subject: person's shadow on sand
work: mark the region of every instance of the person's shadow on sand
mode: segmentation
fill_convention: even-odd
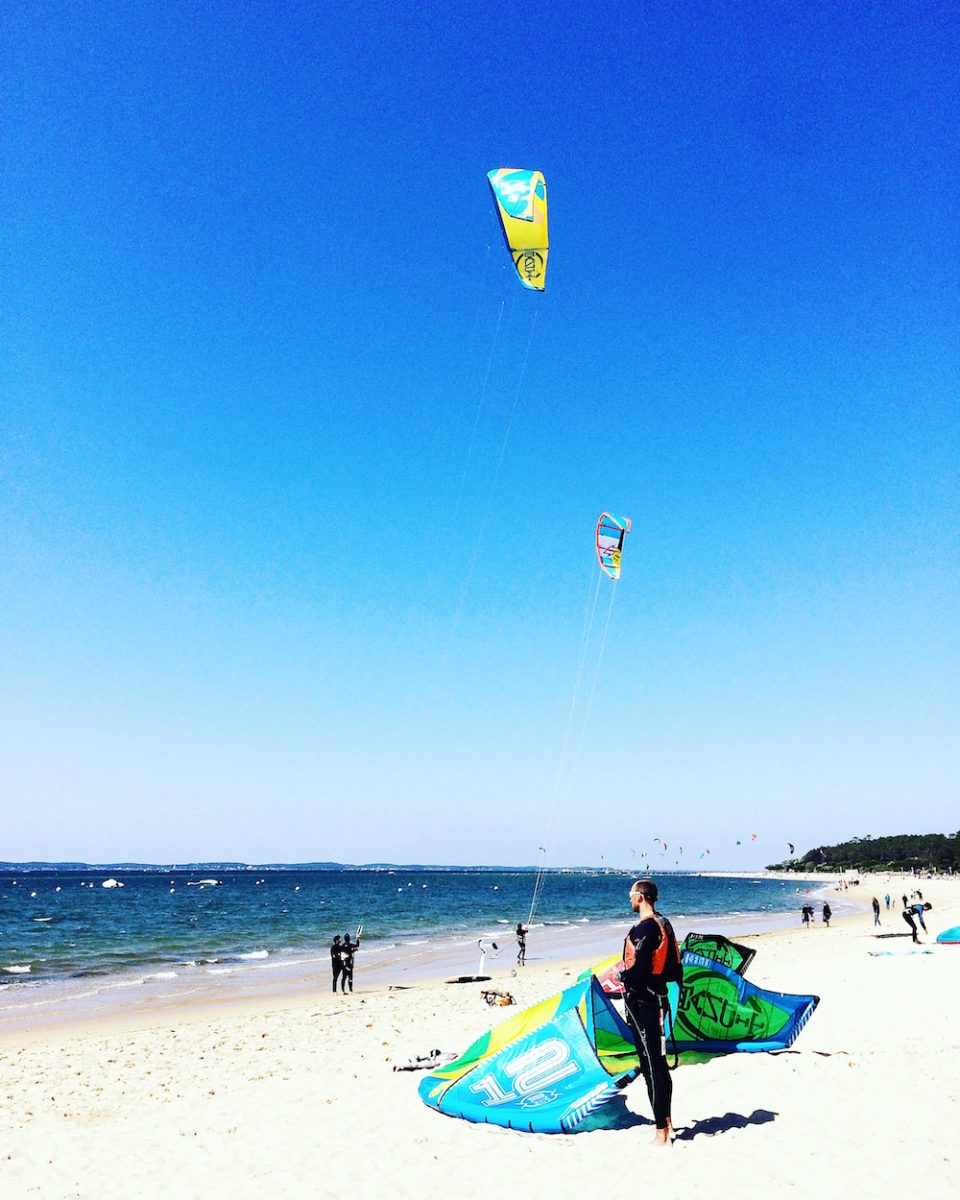
[[[768,1110],[757,1109],[749,1116],[729,1112],[723,1116],[706,1118],[676,1131],[676,1139],[685,1141],[701,1135],[714,1135],[736,1129],[741,1129],[774,1121],[778,1115]],[[618,1096],[607,1104],[597,1113],[578,1126],[578,1132],[597,1130],[624,1129],[641,1126],[653,1127],[654,1122],[649,1118],[638,1115],[627,1107],[625,1097]]]
[[[755,1125],[761,1125],[774,1121],[778,1114],[768,1110],[758,1109],[748,1116],[729,1112],[722,1116],[705,1118],[677,1131],[677,1140],[686,1141],[701,1135],[711,1136],[737,1129],[742,1129]]]

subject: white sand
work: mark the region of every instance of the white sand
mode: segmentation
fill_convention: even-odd
[[[832,926],[744,937],[759,950],[748,976],[763,987],[820,994],[821,1004],[791,1051],[772,1055],[736,1054],[674,1072],[674,1122],[681,1136],[671,1150],[649,1147],[652,1125],[642,1080],[626,1090],[628,1109],[644,1122],[569,1136],[527,1135],[474,1125],[435,1113],[419,1102],[417,1074],[393,1073],[390,1064],[436,1048],[460,1051],[485,1029],[519,1009],[490,1008],[479,998],[480,985],[423,984],[402,992],[379,989],[333,997],[324,976],[313,998],[233,1008],[189,1007],[0,1039],[0,1197],[256,1197],[593,1196],[610,1194],[691,1197],[702,1191],[729,1197],[956,1197],[960,1190],[960,946],[934,946],[931,954],[913,954],[908,936],[874,938],[870,912]],[[577,962],[494,972],[494,985],[511,991],[523,1007],[567,985],[585,964]],[[960,922],[960,880],[924,882],[931,933]],[[909,932],[897,911],[883,912],[881,934]],[[864,880],[861,899],[888,891],[882,881]],[[870,950],[894,949],[897,955],[873,957]],[[903,881],[894,880],[890,895],[900,897]]]

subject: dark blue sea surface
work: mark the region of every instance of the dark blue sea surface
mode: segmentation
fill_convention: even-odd
[[[91,980],[153,971],[155,979],[192,968],[226,974],[231,966],[271,959],[324,959],[332,934],[354,933],[362,923],[365,954],[461,941],[475,945],[478,938],[509,940],[516,922],[527,920],[535,878],[531,871],[397,870],[219,870],[214,873],[176,870],[113,872],[123,887],[102,887],[107,874],[100,868],[82,872],[28,871],[0,874],[0,994],[58,980]],[[803,883],[762,878],[751,879],[676,874],[659,876],[662,908],[682,928],[728,922],[728,918],[763,919],[797,911]],[[629,920],[628,875],[581,871],[548,875],[532,928]],[[218,886],[200,881],[217,878]]]

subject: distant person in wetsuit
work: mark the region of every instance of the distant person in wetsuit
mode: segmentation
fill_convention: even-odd
[[[332,988],[333,992],[337,992],[337,984],[343,971],[343,963],[342,958],[343,952],[343,948],[340,943],[340,935],[335,935],[332,943],[330,947],[330,951],[332,970]]]
[[[807,927],[809,927],[813,910],[811,906],[805,903],[802,907],[802,916],[803,924]]]
[[[905,910],[908,906],[908,898],[905,893],[902,897],[903,907]]]
[[[526,948],[525,939],[528,929],[522,926],[522,922],[518,922],[516,928],[516,934],[518,945],[518,952],[517,961],[518,965],[525,965],[525,954]]]
[[[826,927],[829,927],[830,920],[832,916],[832,911],[828,903],[823,903],[822,916],[823,921]]]
[[[354,954],[359,947],[361,941],[351,942],[349,933],[344,936],[342,948],[342,968],[341,991],[345,992],[349,989],[352,994],[353,988]]]
[[[880,926],[880,904],[878,898],[874,897],[872,900],[872,905],[874,916],[874,926]]]
[[[629,930],[624,945],[624,968],[620,975],[625,989],[624,999],[627,1021],[632,1031],[656,1126],[654,1144],[669,1145],[673,1136],[671,1112],[672,1082],[666,1059],[664,1016],[668,1007],[667,982],[682,982],[682,972],[676,938],[670,922],[655,910],[659,889],[651,879],[634,882],[630,891],[630,904],[640,920]]]
[[[919,944],[919,939],[916,924],[916,920],[918,920],[925,933],[928,932],[924,921],[924,913],[932,908],[931,902],[925,902],[912,905],[904,909],[902,915],[905,922],[910,926],[913,943]]]

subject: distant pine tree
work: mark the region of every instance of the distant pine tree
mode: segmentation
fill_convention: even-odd
[[[772,870],[815,870],[834,871],[853,868],[863,871],[872,870],[911,870],[947,872],[960,872],[960,831],[953,834],[905,834],[874,838],[867,836],[830,846],[822,846],[809,850],[802,856],[767,866]]]

